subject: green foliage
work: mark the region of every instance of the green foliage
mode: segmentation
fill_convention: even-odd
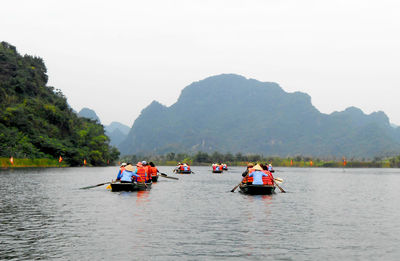
[[[0,48],[0,157],[33,158],[42,158],[57,159],[61,155],[66,163],[72,166],[82,165],[85,158],[89,165],[98,166],[106,165],[108,161],[112,163],[119,158],[119,151],[109,145],[109,139],[105,135],[103,126],[94,121],[78,117],[69,106],[65,97],[60,90],[47,86],[47,70],[41,58],[26,55],[22,57],[17,53],[16,48],[2,41]]]
[[[238,152],[235,157],[230,153],[225,154],[217,152],[210,154],[206,152],[198,152],[194,154],[176,154],[171,152],[163,155],[148,155],[144,154],[136,155],[129,155],[125,156],[120,159],[121,162],[129,162],[134,163],[145,160],[149,162],[151,161],[158,165],[164,165],[171,166],[175,165],[179,162],[185,162],[190,164],[208,166],[214,163],[225,163],[229,166],[245,166],[248,162],[257,163],[270,163],[274,166],[287,167],[312,167],[347,168],[390,168],[400,168],[400,155],[392,158],[376,158],[372,161],[358,160],[352,159],[348,161],[346,166],[343,166],[343,161],[340,159],[336,159],[330,160],[298,155],[292,158],[270,157],[265,157],[261,155],[253,154],[246,155]]]

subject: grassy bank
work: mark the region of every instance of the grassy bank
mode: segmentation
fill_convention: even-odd
[[[59,167],[59,166],[63,167],[67,167],[68,165],[64,163],[59,163],[57,159],[49,159],[45,158],[41,159],[36,159],[18,158],[14,158],[14,164],[11,164],[10,159],[11,158],[0,158],[0,166],[3,168],[7,168],[28,167]]]

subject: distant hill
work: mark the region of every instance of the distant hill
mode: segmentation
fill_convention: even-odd
[[[119,146],[126,138],[130,130],[131,129],[127,126],[121,123],[117,122],[113,122],[109,125],[107,125],[106,124],[105,129],[107,135],[110,139],[110,144],[119,148]]]
[[[130,129],[131,128],[121,123],[117,122],[113,122],[110,124],[105,126],[106,133],[107,132],[111,133],[115,131],[115,130],[119,130],[122,134],[127,135],[129,133]]]
[[[83,108],[79,111],[78,115],[81,117],[87,118],[98,122],[98,123],[102,123],[101,122],[99,118],[95,112],[95,111],[88,108]]]
[[[91,165],[101,166],[118,159],[119,153],[116,149],[110,146],[108,137],[105,135],[103,126],[92,120],[79,117],[69,106],[66,98],[61,91],[47,85],[47,70],[42,59],[28,55],[20,56],[15,47],[5,42],[0,42],[0,157],[31,158],[52,158],[58,159],[60,155],[71,166],[82,165],[84,159]]]
[[[301,92],[287,93],[276,83],[259,81],[232,74],[223,74],[195,82],[183,89],[178,101],[169,108],[154,101],[140,113],[126,139],[120,146],[121,152],[125,154],[143,153],[192,152],[200,151],[209,152],[257,153],[266,155],[285,156],[302,155],[324,157],[369,157],[398,154],[400,150],[400,131],[390,126],[388,118],[382,111],[366,115],[359,109],[352,107],[342,112],[336,112],[329,115],[319,112],[311,103],[311,96]]]
[[[118,148],[121,142],[122,142],[126,139],[128,132],[129,134],[130,129],[129,127],[121,123],[117,122],[113,122],[109,125],[104,125],[105,133],[108,136],[110,140],[110,145],[114,146]],[[84,108],[77,114],[81,117],[87,118],[96,121],[96,122],[101,123],[101,121],[94,110],[88,108]]]

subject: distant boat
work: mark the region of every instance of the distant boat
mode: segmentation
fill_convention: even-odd
[[[213,164],[212,167],[212,173],[222,173],[223,171],[223,166],[219,164]]]
[[[175,172],[178,174],[190,174],[193,172],[189,169],[190,170],[186,170],[174,169],[174,173]]]

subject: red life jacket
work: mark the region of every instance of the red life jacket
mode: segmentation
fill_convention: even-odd
[[[139,167],[137,168],[137,172],[136,174],[140,176],[137,178],[137,182],[143,182],[147,181],[147,172],[145,168],[143,167]]]
[[[269,171],[265,170],[261,171],[269,176],[267,177],[264,176],[262,177],[263,185],[273,185],[273,179],[272,175]]]
[[[216,169],[216,165],[213,165],[213,171],[217,170]]]
[[[157,176],[157,168],[155,167],[151,167],[150,165],[149,169],[149,173],[148,171],[149,177],[153,177]]]

